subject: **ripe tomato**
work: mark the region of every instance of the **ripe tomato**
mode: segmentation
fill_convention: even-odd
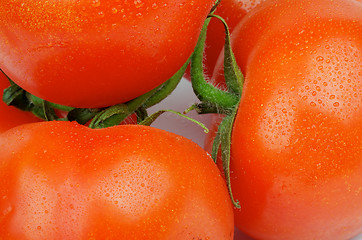
[[[22,124],[41,121],[42,120],[38,118],[33,115],[33,114],[28,112],[24,112],[14,107],[6,105],[1,99],[0,101],[0,133],[1,133],[11,128]],[[10,84],[6,76],[0,71],[0,86],[1,96],[4,89],[10,86]]]
[[[156,87],[171,77],[184,64],[191,54],[195,45],[203,23],[215,0],[201,0],[197,1],[169,0],[145,1],[141,0],[123,1],[94,0],[60,1],[2,0],[0,4],[0,66],[11,79],[26,90],[35,95],[46,100],[60,104],[76,107],[102,107],[124,102],[134,98]]]
[[[242,21],[238,31],[247,30],[248,36],[243,32],[238,32],[233,35],[233,49],[239,66],[245,69],[246,74],[244,88],[232,132],[231,157],[231,185],[235,199],[240,200],[241,210],[234,210],[236,226],[248,234],[258,239],[348,239],[362,231],[362,82],[362,6],[360,2],[344,0],[277,0],[267,2]],[[253,40],[245,42],[245,35]]]
[[[190,140],[162,130],[144,126],[126,125],[94,130],[75,123],[54,121],[24,125],[12,129],[0,135],[0,227],[0,239],[7,239],[134,239],[232,239],[234,226],[232,207],[226,186],[218,170],[207,153]]]

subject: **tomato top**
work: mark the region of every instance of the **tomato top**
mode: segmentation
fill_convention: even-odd
[[[35,95],[46,100],[60,104],[76,107],[102,107],[124,102],[134,98],[158,86],[172,76],[186,61],[191,54],[198,38],[199,32],[207,15],[215,0],[186,1],[180,0],[142,1],[144,0],[125,1],[88,0],[70,1],[59,1],[5,0],[0,2],[0,66],[11,79],[26,90]]]

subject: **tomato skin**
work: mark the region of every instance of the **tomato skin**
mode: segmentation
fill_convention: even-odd
[[[125,102],[153,89],[168,79],[181,68],[191,54],[198,38],[199,33],[206,17],[214,2],[213,0],[188,1],[180,0],[136,1],[104,1],[99,0],[57,1],[43,2],[28,0],[5,0],[0,2],[0,66],[11,79],[26,90],[39,97],[52,102],[74,107],[103,107]]]
[[[28,112],[24,112],[14,107],[6,105],[1,99],[0,101],[0,133],[1,133],[11,128],[22,124],[41,121],[42,120],[38,118],[33,115],[33,114]],[[4,89],[10,86],[10,83],[6,76],[1,72],[0,73],[0,87],[1,93],[2,93]]]
[[[3,215],[0,219],[0,239],[9,239],[106,239],[232,239],[234,226],[232,207],[225,184],[208,154],[191,141],[180,136],[146,126],[126,125],[99,130],[93,130],[75,123],[63,122],[46,122],[42,123],[23,125],[3,133],[0,137],[0,195],[0,211]]]
[[[362,231],[362,151],[362,63],[362,4],[356,1],[331,1],[327,0],[311,1],[306,0],[284,1],[268,1],[240,23],[247,24],[249,34],[256,32],[249,38],[254,39],[254,45],[244,46],[244,32],[238,32],[233,35],[233,49],[239,66],[244,68],[246,76],[241,100],[233,127],[231,150],[231,184],[235,199],[240,200],[241,210],[234,210],[236,226],[240,229],[256,239],[348,239]],[[238,29],[247,29],[243,25]]]

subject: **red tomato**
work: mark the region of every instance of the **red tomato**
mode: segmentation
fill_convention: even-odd
[[[345,0],[280,0],[266,2],[252,14],[243,19],[238,31],[248,28],[247,35],[243,32],[238,32],[233,35],[233,48],[240,67],[244,67],[246,74],[245,84],[232,133],[231,158],[231,181],[234,197],[240,201],[241,209],[234,211],[236,226],[248,234],[258,239],[348,239],[362,231],[362,86],[362,6],[360,2]],[[245,42],[246,36],[254,40]]]
[[[134,98],[156,87],[171,77],[184,64],[191,54],[195,45],[203,23],[215,0],[186,1],[182,0],[168,0],[146,1],[142,0],[122,1],[90,0],[64,1],[2,0],[0,4],[0,66],[11,79],[26,90],[35,95],[46,100],[60,104],[76,107],[102,107],[124,102]]]
[[[0,98],[0,133],[1,133],[13,127],[23,124],[33,122],[41,121],[42,120],[38,118],[33,115],[33,114],[28,112],[24,112],[14,107],[6,105]],[[1,96],[4,89],[10,86],[10,83],[6,76],[0,71],[0,86]]]
[[[213,73],[215,65],[220,54],[223,48],[225,41],[225,28],[221,21],[217,19],[212,18],[209,25],[207,32],[206,48],[204,53],[205,59],[205,66],[204,64],[205,75],[211,77]],[[230,31],[232,31],[242,18],[255,7],[265,0],[222,0],[218,6],[215,14],[220,16],[225,19],[228,25]],[[185,77],[190,78],[189,73],[190,69],[187,69]]]
[[[126,125],[94,130],[71,122],[43,122],[43,123],[23,125],[3,133],[0,137],[0,200],[0,239],[128,239],[216,239],[232,239],[234,227],[232,207],[226,186],[217,168],[207,153],[190,140],[165,131],[145,126]]]

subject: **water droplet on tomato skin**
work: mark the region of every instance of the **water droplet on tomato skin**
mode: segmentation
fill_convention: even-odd
[[[318,61],[323,61],[325,59],[321,56],[319,56],[315,59]]]
[[[141,8],[144,4],[145,3],[140,0],[134,0],[134,4],[136,8]]]
[[[99,7],[101,4],[100,0],[93,0],[92,2],[92,6],[95,7]]]
[[[157,3],[153,3],[152,6],[153,9],[157,9],[158,7]]]
[[[112,7],[112,13],[115,14],[118,12],[118,9],[114,7],[113,9]]]

